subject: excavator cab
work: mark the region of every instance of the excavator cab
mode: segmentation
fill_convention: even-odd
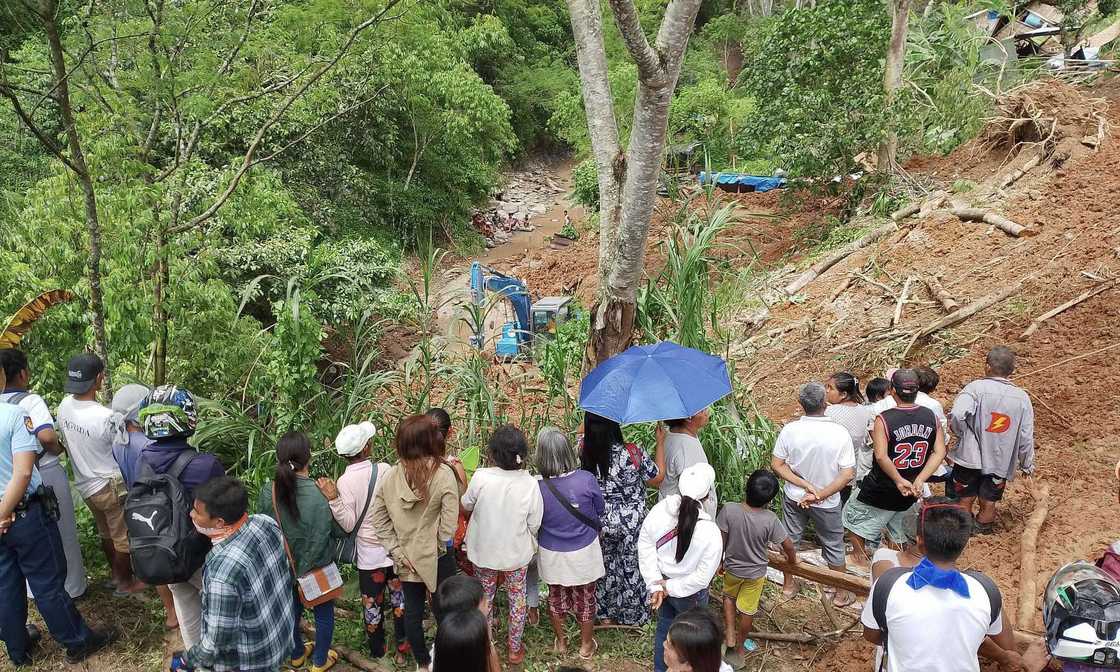
[[[544,297],[533,304],[531,309],[532,323],[532,328],[534,339],[542,338],[547,339],[555,338],[559,327],[571,317],[571,297]]]

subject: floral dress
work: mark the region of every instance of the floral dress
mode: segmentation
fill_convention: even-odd
[[[605,505],[601,543],[606,574],[597,584],[597,617],[626,625],[643,625],[651,618],[651,612],[648,605],[648,592],[638,566],[637,542],[641,526],[646,514],[646,482],[657,477],[659,471],[656,465],[645,452],[634,446],[616,445],[612,447],[608,479],[599,481],[604,495]]]

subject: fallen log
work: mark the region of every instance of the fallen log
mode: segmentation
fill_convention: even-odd
[[[890,215],[891,220],[896,222],[914,215],[920,211],[921,207],[921,202],[916,202],[905,206],[897,210]]]
[[[1044,322],[1077,305],[1115,286],[1115,279],[1101,284],[1083,293],[1077,297],[1035,318],[1025,331],[1020,335],[1020,340],[1027,340],[1033,335]]]
[[[1038,596],[1037,583],[1038,564],[1037,559],[1037,543],[1039,532],[1045,521],[1048,513],[1049,486],[1043,483],[1036,486],[1032,494],[1035,501],[1035,508],[1024,528],[1021,543],[1020,585],[1019,600],[1016,623],[1021,627],[1028,627],[1032,625],[1034,617],[1037,612],[1037,600]]]
[[[788,642],[795,643],[810,643],[816,640],[817,636],[807,632],[789,633],[773,633],[756,631],[752,631],[750,635],[752,639],[763,641]]]
[[[814,582],[850,591],[858,596],[866,596],[870,589],[870,583],[868,579],[843,572],[838,572],[833,570],[802,562],[795,565],[790,565],[784,555],[769,551],[768,556],[769,565],[783,572],[804,578]]]
[[[861,238],[847,245],[819,260],[785,287],[786,296],[792,296],[802,289],[830,268],[857,251],[877,241],[888,233],[896,229],[896,225],[892,221],[870,232]]]
[[[1009,173],[998,183],[998,188],[1003,189],[1009,186],[1024,176],[1028,172],[1039,165],[1043,158],[1043,152],[1040,151],[1025,163],[1020,168]]]
[[[913,279],[912,277],[908,277],[905,281],[901,292],[899,295],[890,325],[892,328],[898,325],[901,320],[903,310]]]
[[[835,302],[840,295],[850,287],[853,281],[853,277],[849,274],[841,283],[830,295],[829,299],[829,303]]]
[[[962,220],[988,223],[1015,237],[1026,237],[1037,235],[1038,231],[1028,228],[1002,216],[977,208],[954,207],[950,209],[950,213]]]
[[[391,669],[378,664],[370,660],[361,654],[347,647],[334,642],[330,645],[340,656],[353,666],[364,672],[392,672]],[[308,622],[301,622],[300,627],[302,632],[308,636],[313,638],[315,633],[314,629]]]
[[[931,294],[940,304],[945,311],[951,313],[957,310],[960,306],[940,283],[936,278],[931,277],[927,277],[924,281]]]
[[[1023,281],[1019,281],[997,293],[978,300],[969,305],[954,312],[931,324],[920,331],[915,333],[906,349],[900,357],[905,358],[916,342],[946,328],[954,326],[966,320],[976,314],[1020,292],[1023,287]]]

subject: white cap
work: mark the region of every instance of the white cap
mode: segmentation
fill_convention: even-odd
[[[715,483],[715,474],[713,469],[707,462],[695,463],[683,471],[679,477],[678,486],[681,494],[696,500],[702,500],[706,498]]]
[[[367,421],[354,425],[348,425],[342,428],[335,439],[335,450],[341,457],[351,457],[360,453],[366,445],[376,434],[376,429],[372,422]]]

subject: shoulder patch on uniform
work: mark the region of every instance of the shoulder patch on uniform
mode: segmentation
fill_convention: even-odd
[[[32,420],[29,416],[25,415],[23,418],[24,422],[24,425],[28,432],[34,434],[34,425]]]

